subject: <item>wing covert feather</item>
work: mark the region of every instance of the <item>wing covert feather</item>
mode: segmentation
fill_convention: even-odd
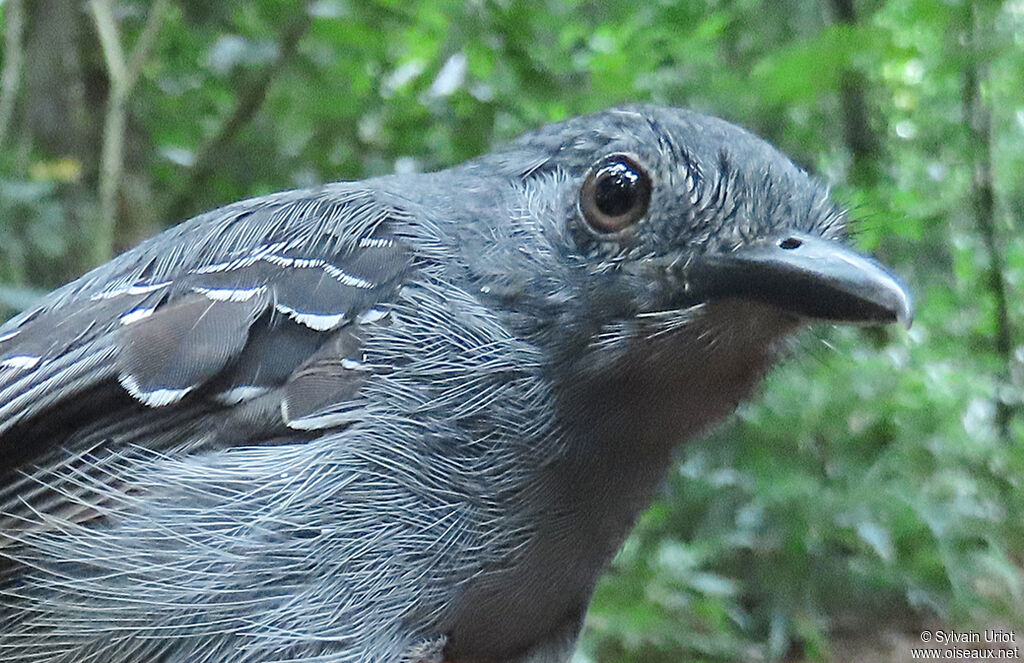
[[[340,335],[351,345],[358,336],[342,327],[377,321],[412,265],[407,248],[391,235],[391,221],[408,218],[406,212],[381,202],[376,190],[364,183],[342,183],[244,201],[197,217],[147,241],[53,293],[39,305],[0,326],[0,452],[6,432],[41,415],[77,394],[115,378],[134,399],[148,407],[165,407],[204,394],[229,407],[279,388],[297,411],[310,412],[319,406],[295,396],[308,381],[301,376],[325,372],[324,365],[334,366],[343,378],[328,381],[336,398],[352,396],[352,371],[322,354],[338,345],[329,339]]]

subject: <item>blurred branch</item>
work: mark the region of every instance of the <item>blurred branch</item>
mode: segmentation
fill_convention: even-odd
[[[180,220],[192,213],[192,197],[196,187],[209,174],[216,157],[252,119],[263,103],[275,77],[297,52],[298,43],[311,26],[311,16],[304,7],[283,30],[278,45],[278,56],[274,62],[266,67],[255,80],[237,94],[233,112],[213,137],[196,151],[196,156],[187,180],[168,205],[167,218],[172,221]]]
[[[130,56],[126,58],[121,42],[116,20],[113,15],[111,0],[90,0],[89,7],[95,23],[107,69],[110,86],[104,129],[100,171],[100,214],[95,230],[91,264],[99,264],[109,259],[113,253],[114,237],[117,219],[117,205],[124,164],[123,150],[128,99],[154,43],[165,13],[168,0],[156,0],[150,8],[145,25]]]
[[[843,123],[844,142],[851,155],[850,182],[857,187],[869,187],[877,184],[879,177],[878,158],[881,151],[878,137],[871,127],[869,119],[869,109],[866,97],[867,80],[863,73],[847,64],[840,75],[840,100]],[[858,20],[853,0],[829,0],[834,19],[837,23],[854,27]]]
[[[21,78],[23,55],[23,42],[24,13],[22,0],[7,0],[4,14],[5,30],[4,34],[3,69],[0,75],[0,146],[4,143],[10,132],[10,127]]]
[[[1004,264],[996,222],[996,205],[993,172],[992,129],[992,113],[990,105],[983,98],[983,90],[988,74],[988,63],[982,56],[981,40],[992,34],[994,28],[982,15],[977,3],[972,3],[966,7],[966,40],[971,56],[965,66],[962,85],[962,104],[965,123],[968,133],[968,147],[973,173],[970,192],[971,204],[977,226],[988,255],[987,286],[995,302],[995,350],[1000,362],[1000,368],[996,377],[996,426],[1001,439],[1008,444],[1011,440],[1011,422],[1014,412],[1004,393],[1010,381],[1012,362],[1012,331],[1006,293],[1007,289]]]
[[[111,86],[118,86],[127,80],[127,75],[125,59],[116,22],[113,16],[109,0],[90,0],[90,9],[95,22],[103,53],[107,65]]]

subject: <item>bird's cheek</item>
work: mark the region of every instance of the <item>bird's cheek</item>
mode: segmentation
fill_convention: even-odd
[[[636,226],[632,226],[623,230],[618,233],[618,242],[620,250],[625,251],[630,251],[635,249],[641,245],[641,239]]]

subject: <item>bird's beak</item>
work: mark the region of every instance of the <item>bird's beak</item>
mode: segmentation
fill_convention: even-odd
[[[915,314],[909,292],[889,270],[873,259],[860,254],[840,243],[801,233],[787,233],[780,236],[745,246],[729,253],[704,255],[691,266],[689,279],[702,298],[731,297],[761,301],[804,318],[824,321],[865,324],[899,322],[908,329]]]

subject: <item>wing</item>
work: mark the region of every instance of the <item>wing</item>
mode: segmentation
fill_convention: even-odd
[[[181,443],[191,422],[201,417],[208,428],[212,417],[219,428],[218,443],[259,443],[281,435],[344,425],[346,404],[358,389],[367,370],[360,360],[361,327],[386,323],[389,302],[412,267],[408,252],[392,234],[392,224],[404,213],[383,203],[366,184],[350,183],[286,193],[241,202],[196,218],[152,239],[51,294],[41,305],[0,326],[0,477],[74,440],[78,446],[119,439],[110,416],[115,415],[131,443],[154,446]],[[100,437],[85,433],[101,419],[106,427]],[[148,425],[156,426],[151,436],[140,433]]]

